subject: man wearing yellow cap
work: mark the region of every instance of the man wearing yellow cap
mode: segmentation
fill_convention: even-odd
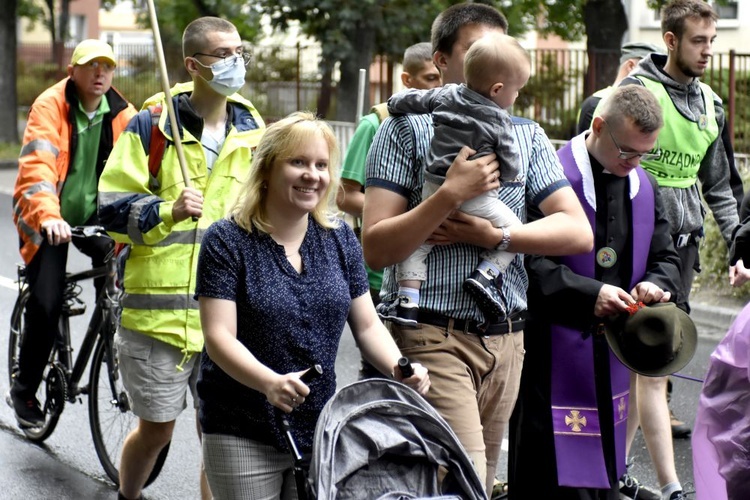
[[[20,239],[20,251],[27,268],[27,280],[31,293],[25,312],[26,331],[20,350],[20,371],[14,379],[8,398],[21,427],[34,427],[43,424],[44,415],[35,396],[56,335],[58,322],[62,307],[68,244],[71,240],[71,226],[98,224],[96,200],[98,179],[114,143],[136,112],[133,106],[111,86],[116,62],[112,48],[103,41],[91,39],[82,41],[75,49],[67,69],[68,76],[43,92],[31,106],[24,135],[13,199],[13,216]],[[102,265],[105,254],[102,244],[91,239],[73,242],[83,253],[91,257],[93,266]],[[104,283],[101,277],[95,284],[98,291]]]

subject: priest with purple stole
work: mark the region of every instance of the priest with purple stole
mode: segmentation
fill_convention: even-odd
[[[679,286],[678,259],[654,178],[639,166],[639,162],[659,154],[657,138],[663,123],[661,107],[649,90],[638,86],[618,87],[604,103],[590,130],[572,139],[557,154],[588,218],[596,238],[592,252],[557,258],[527,255],[526,265],[529,272],[529,319],[526,324],[525,356],[519,397],[510,424],[509,495],[510,499],[619,499],[618,479],[625,472],[627,415],[636,395],[629,393],[630,372],[611,352],[601,326],[605,318],[619,315],[637,303],[667,302],[676,295]],[[529,221],[541,214],[529,213]]]

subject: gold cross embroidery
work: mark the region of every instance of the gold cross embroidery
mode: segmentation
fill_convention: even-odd
[[[571,410],[570,415],[565,417],[565,421],[566,425],[570,426],[573,432],[582,432],[582,426],[587,426],[587,420],[585,416],[581,416],[579,410]]]
[[[624,397],[621,397],[618,405],[619,417],[621,420],[624,419],[625,415],[626,406]]]

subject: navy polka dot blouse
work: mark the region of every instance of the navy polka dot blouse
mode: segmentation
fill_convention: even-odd
[[[311,393],[303,404],[288,415],[298,447],[305,451],[311,450],[315,425],[321,410],[336,389],[335,358],[352,300],[368,292],[369,288],[360,245],[351,229],[342,221],[336,229],[324,229],[309,216],[308,230],[300,248],[303,269],[299,274],[286,258],[283,246],[276,243],[268,234],[255,230],[250,234],[231,220],[221,220],[211,225],[204,236],[198,263],[196,297],[209,297],[235,301],[237,308],[237,338],[258,360],[278,373],[304,370],[315,364],[323,366],[324,375],[310,383]],[[237,382],[214,363],[203,349],[198,384],[200,422],[204,433],[218,433],[245,437],[275,446],[279,451],[287,448],[278,419],[282,412],[269,404],[264,395]]]

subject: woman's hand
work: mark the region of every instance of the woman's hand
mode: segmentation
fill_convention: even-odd
[[[398,364],[394,367],[393,372],[396,379],[415,390],[423,396],[427,394],[431,383],[429,377],[427,368],[418,363],[412,363],[413,373],[409,378],[403,378]]]
[[[293,372],[283,375],[278,375],[266,390],[265,394],[268,401],[271,405],[280,409],[286,413],[290,413],[304,402],[310,391],[309,387],[299,379],[307,370],[303,370],[298,372]]]

